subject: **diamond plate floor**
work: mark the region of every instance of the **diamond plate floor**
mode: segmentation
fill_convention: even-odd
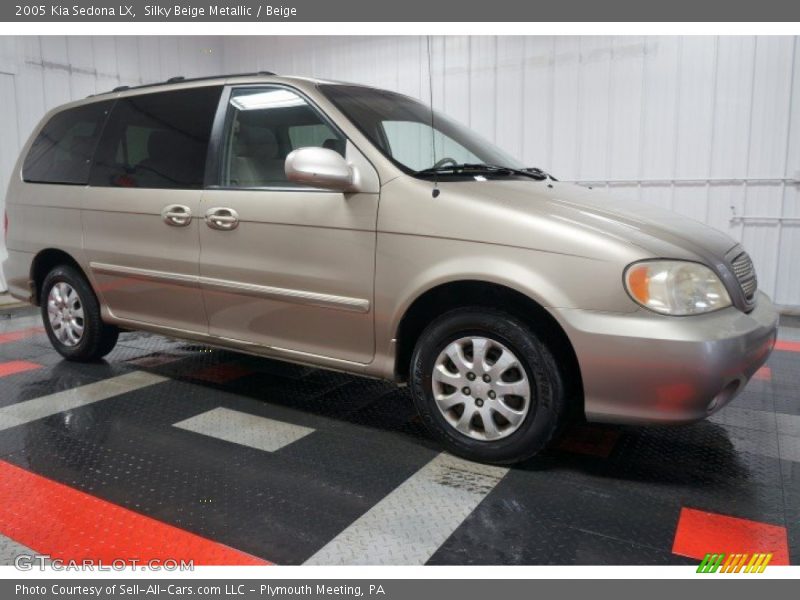
[[[16,558],[21,555],[31,556],[35,554],[33,550],[21,544],[20,544],[8,537],[0,535],[0,566],[8,566],[13,565]]]
[[[250,357],[142,333],[125,333],[105,362],[85,365],[64,362],[50,347],[35,310],[17,309],[0,315],[0,460],[103,501],[272,563],[477,564],[696,564],[698,559],[672,551],[683,509],[752,521],[754,532],[761,527],[784,536],[790,562],[800,565],[800,351],[776,350],[765,369],[732,404],[710,420],[683,427],[576,426],[543,455],[510,469],[488,468],[443,456],[418,421],[406,392],[386,383]],[[0,562],[9,563],[20,550],[18,540],[0,537]],[[0,535],[26,526],[7,514],[0,519]],[[24,361],[27,368],[9,368],[3,376],[2,364]],[[796,329],[784,329],[781,338],[800,339]],[[741,551],[771,551],[749,546]]]

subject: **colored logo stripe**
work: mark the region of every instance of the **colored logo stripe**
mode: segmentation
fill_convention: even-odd
[[[711,553],[705,555],[703,560],[697,569],[697,573],[713,573],[717,571],[725,555],[723,554],[709,554]]]
[[[720,564],[726,556],[724,553],[707,553],[695,572],[702,573],[715,573],[719,570],[720,573],[763,573],[773,556],[773,553],[765,553],[743,554],[737,553],[729,554],[720,569]]]
[[[269,565],[267,561],[135,512],[30,472],[4,461],[0,460],[0,533],[35,551],[66,562],[90,559],[110,565],[114,560],[137,561],[144,565],[151,560],[194,561],[194,565]]]

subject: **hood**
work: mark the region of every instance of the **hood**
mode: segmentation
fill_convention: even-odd
[[[444,184],[460,195],[469,197],[479,203],[488,202],[495,207],[502,206],[521,217],[546,216],[562,222],[567,221],[575,227],[612,237],[630,243],[658,257],[691,258],[695,255],[712,262],[720,261],[737,243],[731,237],[707,225],[672,211],[642,202],[621,199],[604,192],[561,182],[543,182],[510,179],[481,182],[464,182]]]
[[[589,218],[613,219],[633,229],[635,233],[635,243],[649,250],[663,248],[663,244],[654,242],[665,242],[670,245],[688,249],[699,254],[710,254],[720,259],[738,243],[726,234],[705,224],[670,210],[639,201],[622,199],[604,192],[593,190],[580,186],[555,182],[552,190],[553,194],[548,200],[580,212]]]

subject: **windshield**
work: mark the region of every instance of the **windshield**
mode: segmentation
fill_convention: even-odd
[[[452,167],[486,165],[507,167],[513,169],[525,169],[520,162],[467,128],[438,112],[433,113],[428,106],[407,96],[383,90],[359,86],[326,84],[319,86],[321,90],[354,124],[379,149],[396,164],[408,172],[419,175],[435,170],[440,173],[457,175],[463,172]]]

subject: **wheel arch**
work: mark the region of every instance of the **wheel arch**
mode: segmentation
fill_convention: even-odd
[[[77,270],[85,277],[87,281],[90,281],[85,272],[78,262],[69,254],[65,251],[54,248],[49,248],[40,251],[33,260],[31,266],[30,279],[32,283],[33,300],[33,304],[37,306],[41,305],[41,293],[44,280],[49,272],[54,268],[60,265],[67,265]]]
[[[583,413],[583,388],[579,363],[573,346],[566,333],[559,323],[547,309],[531,297],[513,288],[502,284],[480,280],[469,279],[446,282],[435,286],[422,293],[413,300],[401,317],[395,333],[396,346],[394,372],[396,381],[407,381],[413,351],[422,332],[429,323],[442,314],[454,309],[473,306],[500,308],[535,329],[552,350],[565,378],[570,396],[578,399],[576,409]]]

